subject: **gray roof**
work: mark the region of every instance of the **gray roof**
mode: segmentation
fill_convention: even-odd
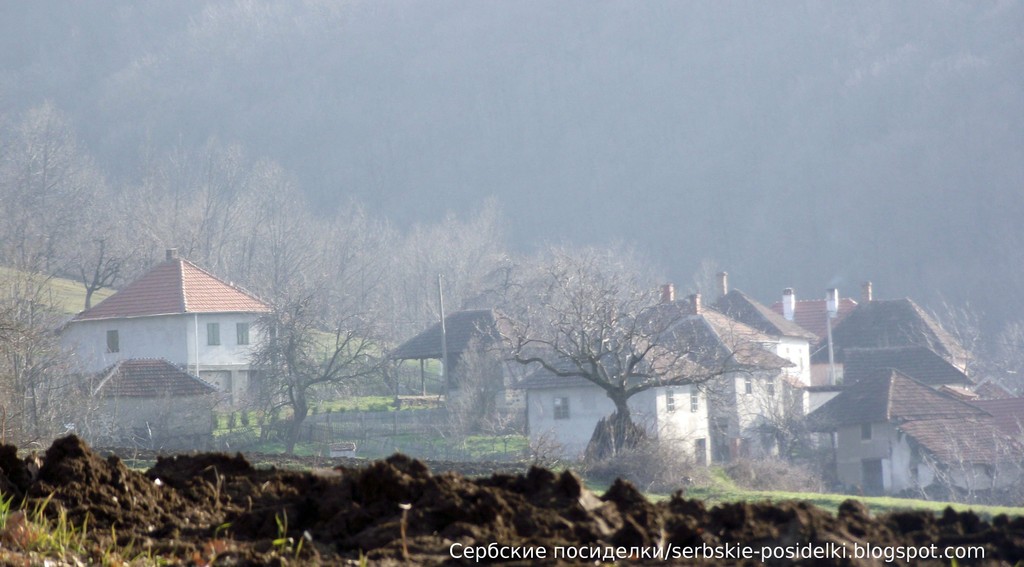
[[[853,311],[833,327],[833,342],[836,362],[845,362],[846,350],[856,348],[884,348],[916,346],[929,348],[957,367],[962,367],[970,357],[965,349],[929,315],[910,299],[874,301],[859,304]],[[823,347],[827,339],[823,339],[812,358],[815,363],[826,362],[828,358],[827,349]]]
[[[458,356],[468,349],[473,339],[477,339],[481,345],[485,347],[501,340],[502,331],[507,325],[507,319],[500,313],[492,309],[458,311],[445,317],[445,338],[449,356]],[[435,324],[408,340],[393,351],[389,357],[401,360],[438,359],[442,358],[442,336],[440,322]]]
[[[781,315],[742,292],[734,289],[718,299],[713,305],[716,310],[732,318],[769,335],[804,338],[810,341],[816,341],[818,337],[813,333],[786,319]]]
[[[849,348],[845,350],[844,382],[853,383],[880,370],[894,369],[916,380],[931,386],[950,385],[957,384],[961,385],[971,383],[967,375],[933,350],[923,346],[906,346],[902,347],[876,348]]]

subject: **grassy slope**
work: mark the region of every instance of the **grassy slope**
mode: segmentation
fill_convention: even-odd
[[[68,314],[76,314],[84,309],[85,293],[84,286],[79,282],[65,278],[51,277],[44,284],[44,301]],[[10,268],[0,267],[0,281],[6,281],[13,278],[24,278],[25,275]],[[108,288],[104,288],[93,293],[92,304],[95,305],[113,294],[115,290]],[[44,280],[45,276],[33,276]]]

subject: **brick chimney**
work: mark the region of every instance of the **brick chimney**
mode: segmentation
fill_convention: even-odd
[[[793,321],[795,316],[795,296],[793,288],[787,288],[783,290],[782,301],[783,315],[786,320]]]
[[[688,297],[689,302],[692,310],[694,314],[701,314],[702,310],[701,299],[701,293],[694,293]]]
[[[873,290],[871,281],[865,281],[862,286],[862,301],[866,303],[873,301]]]
[[[717,273],[718,283],[718,289],[719,297],[723,297],[728,294],[729,290],[728,283],[728,273],[724,271]]]
[[[167,248],[166,251],[166,261],[171,261],[179,259],[178,250],[177,248]]]
[[[661,303],[671,303],[675,301],[675,288],[673,283],[669,283],[663,285],[661,289]]]

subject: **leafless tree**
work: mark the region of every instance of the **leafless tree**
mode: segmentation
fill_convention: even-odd
[[[11,138],[0,157],[0,196],[4,214],[0,216],[0,260],[8,266],[31,272],[51,274],[60,269],[61,254],[76,236],[76,228],[89,219],[83,219],[82,211],[95,189],[104,182],[90,159],[81,152],[67,119],[51,104],[47,103],[26,112],[11,134]]]
[[[74,369],[68,356],[60,347],[55,331],[63,317],[49,293],[49,278],[34,273],[11,270],[5,271],[0,283],[0,402],[0,436],[7,442],[24,442],[36,440],[45,440],[62,431],[64,424],[74,420],[70,417],[76,405],[76,396],[72,393]]]
[[[323,289],[313,289],[277,304],[273,312],[261,320],[262,339],[253,356],[253,364],[260,376],[263,402],[271,414],[281,408],[289,408],[292,412],[285,439],[287,453],[292,453],[300,435],[302,425],[309,411],[311,398],[316,388],[340,385],[376,374],[380,365],[379,348],[370,325],[359,314],[345,313],[331,316],[332,310],[326,309]]]
[[[685,311],[673,303],[662,303],[659,291],[653,286],[639,282],[635,271],[625,265],[622,250],[569,250],[554,250],[544,265],[538,282],[523,284],[523,290],[539,289],[537,297],[524,297],[520,299],[525,308],[508,320],[507,342],[513,359],[524,365],[535,365],[554,376],[581,378],[602,389],[617,409],[607,423],[608,451],[600,450],[593,454],[615,454],[637,443],[643,436],[642,429],[633,422],[628,400],[637,394],[655,387],[703,383],[724,372],[724,363],[705,366],[696,362],[711,360],[673,332],[674,326],[685,317]],[[595,441],[602,433],[595,430]]]

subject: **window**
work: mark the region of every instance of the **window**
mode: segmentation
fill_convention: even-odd
[[[221,345],[220,337],[219,328],[219,323],[207,323],[207,344],[211,346]]]
[[[769,378],[766,385],[767,393],[770,397],[775,395],[775,382],[774,378]]]
[[[676,408],[675,398],[673,390],[667,390],[665,399],[666,407],[666,411],[670,413],[675,412]]]
[[[697,413],[699,409],[699,400],[698,393],[692,392],[690,395],[690,411],[693,413]]]
[[[753,392],[753,378],[751,377],[746,377],[745,382],[745,393],[748,394],[752,394]]]
[[[246,345],[250,344],[249,327],[249,323],[236,323],[236,332],[237,340],[236,344],[241,345]]]
[[[865,423],[861,425],[861,440],[868,440],[872,439],[872,427],[871,423]]]
[[[118,353],[120,349],[119,348],[119,335],[118,330],[107,330],[106,333],[106,345],[108,353]]]
[[[569,419],[570,414],[569,411],[569,401],[568,397],[556,397],[554,400],[554,419]]]

